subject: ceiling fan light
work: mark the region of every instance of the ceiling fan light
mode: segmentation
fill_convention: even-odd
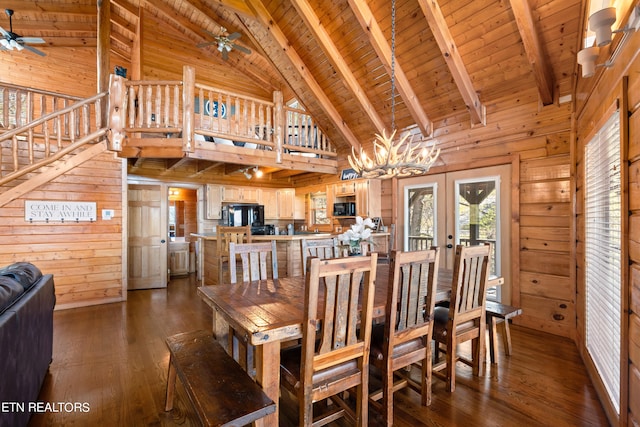
[[[20,51],[24,49],[24,47],[15,40],[13,38],[10,42],[11,47],[16,49],[16,50]]]

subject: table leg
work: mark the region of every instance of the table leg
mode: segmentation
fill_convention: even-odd
[[[265,394],[271,398],[276,404],[276,411],[272,414],[267,416],[256,422],[256,426],[267,426],[278,427],[279,407],[280,364],[280,342],[271,342],[261,345],[257,345],[255,354],[256,370],[256,380],[262,387]]]
[[[490,360],[492,364],[496,363],[496,354],[498,346],[497,329],[497,319],[493,316],[489,316],[489,338],[490,356]]]

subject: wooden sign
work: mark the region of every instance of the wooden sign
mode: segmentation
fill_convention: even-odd
[[[359,176],[352,167],[348,169],[343,169],[341,172],[340,179],[343,180],[350,180],[357,179],[360,177]]]
[[[25,203],[25,221],[34,222],[69,222],[92,221],[96,221],[97,215],[96,202],[49,201],[43,201],[27,200]]]

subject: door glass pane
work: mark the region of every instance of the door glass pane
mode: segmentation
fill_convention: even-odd
[[[407,210],[408,216],[405,246],[406,250],[413,251],[429,249],[433,245],[436,240],[436,214],[435,203],[436,189],[435,185],[431,185],[414,188],[409,188],[407,192]]]
[[[468,246],[473,245],[479,245],[490,242],[492,246],[491,254],[490,275],[498,275],[500,271],[496,256],[498,236],[498,206],[499,182],[497,178],[468,181],[456,181],[456,243]],[[497,299],[496,288],[488,290],[488,299]]]

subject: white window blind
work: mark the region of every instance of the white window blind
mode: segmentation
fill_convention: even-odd
[[[619,112],[614,112],[604,125],[587,145],[585,151],[585,221],[586,311],[586,344],[587,350],[606,388],[613,405],[619,414],[620,388],[621,290],[621,165]]]

